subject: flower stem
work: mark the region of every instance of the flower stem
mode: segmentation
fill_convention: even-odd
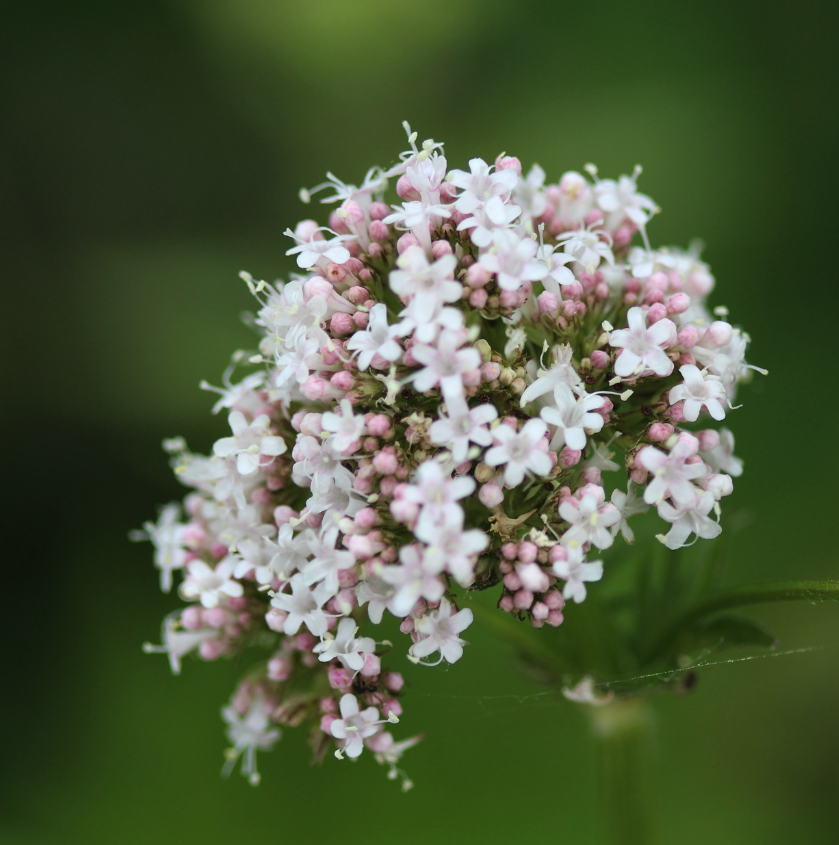
[[[598,752],[597,760],[601,813],[607,833],[605,841],[613,845],[649,845],[653,840],[653,823],[650,805],[652,796],[650,778],[653,765],[653,722],[648,701],[637,698],[619,700],[590,710],[591,725]]]

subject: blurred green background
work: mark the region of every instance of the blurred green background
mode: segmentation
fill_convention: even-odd
[[[702,239],[719,284],[714,296],[754,337],[750,359],[771,372],[745,390],[733,426],[747,468],[734,497],[755,518],[736,540],[728,582],[837,577],[837,374],[833,355],[836,317],[837,91],[836,21],[828,3],[626,2],[318,0],[148,0],[49,2],[4,3],[0,19],[0,246],[4,278],[2,381],[7,540],[5,572],[0,843],[14,845],[222,843],[244,839],[358,843],[384,837],[415,841],[599,843],[593,752],[583,716],[570,705],[527,685],[505,647],[475,627],[466,659],[448,671],[405,667],[412,682],[401,733],[425,731],[428,738],[405,759],[417,788],[403,796],[371,759],[310,769],[304,737],[289,730],[277,750],[261,756],[262,787],[219,779],[224,741],[219,711],[237,676],[236,665],[188,662],[181,678],[170,677],[166,660],[140,652],[178,600],[159,594],[148,547],[128,545],[126,532],[154,515],[156,505],[182,495],[158,446],[163,437],[183,433],[194,448],[206,450],[225,427],[197,382],[218,380],[232,350],[250,340],[236,316],[252,303],[236,272],[272,279],[292,269],[281,230],[307,215],[296,192],[321,180],[326,169],[354,182],[373,164],[389,165],[404,146],[403,118],[425,137],[443,138],[451,165],[505,151],[541,164],[552,178],[594,160],[608,177],[645,165],[641,185],[665,210],[650,227],[654,245]],[[822,605],[761,607],[755,611],[781,638],[781,650],[820,646],[816,651],[705,669],[694,694],[657,700],[659,775],[656,797],[663,843],[836,843],[839,826],[839,607]]]

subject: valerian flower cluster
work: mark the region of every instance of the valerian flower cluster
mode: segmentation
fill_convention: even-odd
[[[370,753],[399,778],[398,758],[421,737],[396,740],[390,730],[402,714],[403,677],[382,665],[390,644],[374,636],[386,613],[397,618],[412,662],[433,665],[459,661],[472,617],[468,591],[498,587],[498,608],[538,627],[563,625],[567,602],[582,602],[604,571],[598,553],[612,546],[618,534],[632,544],[631,517],[654,507],[663,524],[659,540],[672,549],[719,534],[720,503],[742,471],[729,429],[702,427],[706,417],[722,422],[732,411],[736,387],[750,372],[744,356],[749,337],[703,305],[715,282],[697,249],[650,248],[646,229],[658,207],[636,187],[640,169],[616,181],[568,171],[553,185],[537,165],[524,175],[516,157],[469,161],[468,170],[450,169],[439,142],[419,145],[407,124],[410,147],[390,170],[371,169],[359,188],[333,178],[301,198],[323,191],[333,209],[325,226],[309,219],[286,231],[300,273],[274,285],[241,274],[258,304],[252,322],[259,335],[258,349],[237,353],[217,392],[230,429],[207,458],[190,452],[180,438],[165,442],[179,480],[192,489],[183,505],[169,504],[141,534],[153,542],[163,590],[169,591],[177,571],[186,607],[164,620],[162,646],[175,673],[190,651],[207,661],[237,655],[247,646],[263,647],[266,660],[246,676],[223,711],[231,743],[226,771],[241,757],[243,773],[257,783],[256,751],[273,747],[283,726],[310,725],[316,760],[331,748],[338,759]],[[230,378],[241,365],[257,367],[236,384]],[[394,181],[399,204],[383,201]],[[608,497],[604,474],[615,473]]]

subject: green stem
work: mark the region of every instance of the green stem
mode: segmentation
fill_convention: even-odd
[[[607,833],[606,841],[615,845],[649,845],[653,840],[652,814],[650,804],[653,792],[651,785],[653,723],[648,702],[638,698],[617,700],[607,705],[591,709],[590,714],[593,733],[597,744],[599,792],[603,818]]]
[[[832,601],[839,601],[839,581],[803,581],[770,583],[762,585],[749,585],[713,595],[692,606],[674,619],[654,641],[646,656],[648,660],[652,660],[662,652],[682,629],[694,622],[718,612],[748,605],[782,601],[795,601],[806,600],[811,602]]]

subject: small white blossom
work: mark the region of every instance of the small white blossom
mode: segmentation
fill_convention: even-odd
[[[470,476],[462,476],[454,478],[444,470],[441,464],[433,460],[429,460],[420,465],[413,484],[407,486],[402,493],[405,499],[420,506],[421,510],[418,522],[423,528],[443,525],[458,518],[462,512],[457,502],[473,493],[475,488],[475,480]]]
[[[238,597],[243,594],[242,584],[232,578],[239,559],[231,555],[219,562],[214,569],[202,560],[197,559],[190,562],[187,567],[188,576],[179,589],[185,599],[200,599],[202,605],[207,608],[217,607],[223,596]]]
[[[492,243],[494,231],[498,229],[508,229],[519,216],[521,212],[520,207],[512,204],[506,203],[500,197],[496,196],[474,210],[471,216],[463,220],[458,226],[458,231],[471,229],[470,237],[473,243],[480,248],[486,248]],[[501,172],[507,173],[512,171],[505,170]]]
[[[501,424],[492,431],[496,445],[488,450],[484,459],[489,466],[504,466],[504,482],[510,488],[520,485],[523,480],[526,472],[531,472],[538,477],[545,476],[551,472],[553,466],[546,452],[540,447],[547,430],[545,423],[538,419],[530,419],[518,432],[508,425]]]
[[[390,362],[398,360],[402,353],[402,349],[397,340],[395,327],[388,326],[387,319],[387,306],[383,303],[379,303],[370,308],[368,324],[366,330],[355,332],[347,343],[347,350],[359,352],[358,361],[358,367],[362,371],[367,369],[376,355]]]
[[[438,609],[430,611],[416,621],[415,626],[419,638],[409,650],[409,654],[416,659],[427,657],[435,652],[440,652],[440,661],[444,660],[451,664],[461,659],[466,642],[458,635],[473,622],[473,613],[468,607],[453,614],[453,606],[444,597],[441,601]]]
[[[173,614],[165,618],[162,628],[162,635],[163,645],[155,646],[149,643],[143,644],[143,652],[148,653],[168,653],[172,673],[179,676],[181,669],[181,658],[201,645],[204,641],[215,639],[219,636],[219,630],[208,628],[196,630],[186,630],[180,627],[179,623],[178,614]]]
[[[351,568],[354,564],[355,560],[351,552],[336,548],[338,527],[332,526],[309,538],[309,547],[312,557],[301,569],[304,583],[310,585],[323,580],[332,596],[339,591],[338,576],[339,571]]]
[[[292,593],[280,592],[275,594],[271,601],[271,606],[288,614],[283,624],[283,632],[288,635],[295,635],[303,623],[314,636],[321,636],[327,631],[328,618],[322,607],[333,595],[328,586],[323,581],[310,589],[302,575],[296,574],[288,583]]]
[[[567,559],[556,561],[552,566],[553,573],[559,578],[565,580],[563,595],[565,599],[580,603],[585,600],[587,593],[585,582],[595,582],[601,580],[603,573],[603,561],[586,562],[581,546],[566,546]]]
[[[425,564],[423,552],[416,544],[402,546],[399,551],[400,565],[386,566],[382,572],[381,579],[394,587],[395,591],[388,604],[388,608],[392,614],[400,618],[408,615],[419,598],[423,598],[430,602],[437,602],[445,593],[445,585],[436,573],[429,571]]]
[[[475,558],[490,544],[487,535],[479,529],[463,530],[463,511],[459,510],[460,521],[451,520],[443,525],[417,525],[415,532],[418,539],[428,544],[424,554],[424,565],[427,570],[434,572],[448,571],[464,588],[470,586],[474,580]]]
[[[636,181],[641,172],[641,166],[637,166],[632,176],[621,176],[617,181],[608,179],[597,182],[594,188],[597,204],[606,214],[605,226],[614,231],[627,218],[639,228],[643,227],[658,209],[654,201],[648,196],[638,193]]]
[[[586,444],[586,434],[599,432],[604,424],[604,417],[594,411],[603,406],[606,397],[595,393],[576,396],[567,383],[559,383],[554,390],[554,405],[541,408],[540,417],[550,425],[557,426],[550,444],[551,449],[558,451],[564,446],[576,450],[584,451]]]
[[[695,494],[695,501],[688,506],[682,505],[675,507],[666,501],[659,502],[658,511],[660,517],[673,525],[670,530],[665,536],[658,535],[658,539],[671,549],[677,549],[686,545],[687,539],[692,532],[699,538],[714,539],[721,533],[722,529],[718,522],[709,516],[715,505],[715,499],[712,493],[694,488]]]
[[[502,229],[492,232],[492,246],[480,255],[479,264],[489,272],[496,274],[498,287],[503,290],[516,291],[526,282],[542,280],[547,274],[548,268],[545,262],[535,259],[538,247],[536,242],[530,238],[522,238],[511,230]]]
[[[743,472],[743,462],[733,454],[734,446],[734,438],[732,432],[722,427],[719,431],[719,442],[714,448],[701,453],[702,458],[715,471],[727,473],[732,476],[737,477],[741,476]]]
[[[358,442],[365,432],[365,425],[364,416],[354,416],[352,404],[347,399],[343,399],[340,404],[341,415],[329,411],[322,415],[322,425],[325,430],[333,433],[330,442],[333,449],[340,454],[345,454]]]
[[[581,544],[590,543],[599,549],[609,548],[613,543],[613,534],[609,529],[620,521],[620,513],[612,503],[603,503],[603,498],[587,492],[581,499],[567,498],[560,503],[557,513],[571,526],[563,536],[563,544]]]
[[[588,274],[593,274],[602,261],[610,265],[614,265],[614,257],[611,247],[611,235],[603,230],[583,227],[560,234],[557,239],[564,244],[564,251],[574,259]]]
[[[281,735],[280,729],[272,726],[266,711],[268,704],[260,697],[256,697],[243,717],[231,705],[222,709],[222,716],[228,725],[227,736],[233,747],[223,771],[225,777],[230,773],[239,755],[244,754],[241,769],[243,775],[247,777],[252,785],[257,785],[260,779],[256,764],[256,750],[271,750]]]
[[[551,393],[561,384],[566,384],[576,392],[580,393],[584,390],[580,377],[572,364],[573,350],[570,345],[564,344],[556,349],[556,363],[546,370],[540,368],[537,372],[537,377],[523,392],[520,403],[522,407],[529,403],[546,394]]]
[[[362,753],[365,739],[371,737],[379,731],[379,711],[374,707],[370,707],[360,712],[357,698],[352,693],[346,693],[341,699],[339,703],[341,718],[335,720],[331,723],[330,730],[333,736],[344,741],[342,748],[343,754],[351,758],[357,758]]]
[[[329,662],[336,659],[347,669],[356,673],[361,670],[368,655],[375,653],[375,641],[369,637],[356,638],[358,628],[352,618],[344,618],[339,621],[338,627],[334,635],[328,632],[322,635],[321,642],[314,647],[313,651],[319,655],[318,660],[322,662]]]
[[[627,522],[632,516],[646,512],[650,508],[637,493],[637,486],[630,480],[627,493],[617,488],[614,489],[610,497],[611,502],[619,512],[621,518],[612,527],[612,532],[614,536],[619,529],[625,541],[629,544],[634,544],[634,533]]]
[[[671,497],[677,506],[692,506],[695,500],[696,488],[692,482],[706,475],[707,469],[702,461],[688,463],[689,459],[696,455],[697,449],[694,445],[684,440],[679,440],[668,454],[650,445],[642,448],[636,456],[636,463],[644,469],[651,473],[653,477],[647,486],[644,495],[644,502],[657,505],[666,497]]]
[[[673,363],[665,353],[663,349],[670,345],[676,335],[675,325],[667,318],[661,319],[648,328],[646,324],[646,315],[640,307],[629,308],[627,316],[629,329],[613,330],[609,335],[609,344],[613,347],[621,349],[614,366],[615,374],[623,378],[632,378],[640,376],[648,370],[661,377],[665,377],[671,374],[674,367]]]
[[[466,460],[470,442],[486,448],[492,443],[492,435],[486,426],[498,417],[497,410],[492,404],[482,404],[470,409],[462,397],[457,396],[447,403],[448,417],[440,410],[438,419],[430,426],[429,435],[434,444],[450,447],[454,461],[460,463]]]
[[[544,213],[547,207],[547,200],[544,193],[545,171],[535,163],[531,168],[526,177],[519,178],[513,193],[513,202],[522,208],[522,219],[539,218]]]
[[[695,365],[685,365],[679,368],[684,381],[670,390],[668,399],[671,405],[684,399],[684,416],[687,421],[692,422],[696,421],[703,406],[714,419],[721,420],[725,418],[726,413],[724,404],[727,400],[726,390],[719,376],[712,375],[705,371],[700,371]]]
[[[187,527],[179,521],[181,509],[177,503],[172,503],[161,509],[157,523],[145,522],[142,530],[133,532],[129,535],[132,540],[150,540],[154,547],[154,564],[160,571],[160,585],[163,592],[170,592],[172,584],[172,572],[177,569],[182,569],[186,562],[188,552],[184,545],[184,533]]]
[[[455,203],[455,210],[467,215],[494,198],[508,199],[519,181],[518,175],[510,169],[497,170],[478,157],[469,161],[470,171],[452,170],[448,175],[447,180],[462,191]]]
[[[414,376],[414,388],[421,393],[426,393],[435,387],[439,386],[445,398],[462,395],[464,373],[478,369],[481,362],[479,353],[472,347],[462,348],[464,340],[462,333],[446,330],[441,333],[436,345],[416,344],[410,349],[415,359],[425,366]]]
[[[325,240],[320,233],[324,231],[334,235],[336,234],[325,227],[321,227],[312,234],[310,240],[306,241],[300,238],[288,229],[283,233],[297,242],[297,246],[293,247],[286,251],[286,255],[297,255],[297,265],[302,269],[307,270],[317,265],[325,268],[328,263],[343,264],[350,258],[350,253],[343,245],[343,241],[348,240],[348,236],[342,236],[336,235],[332,240]]]
[[[423,249],[416,247],[409,247],[397,260],[398,269],[391,272],[389,278],[389,286],[403,300],[409,303],[403,314],[420,323],[429,322],[442,304],[455,302],[460,299],[463,288],[461,284],[454,279],[454,271],[457,265],[457,259],[453,254],[445,255],[430,264]]]
[[[368,605],[367,613],[369,620],[375,624],[380,624],[383,617],[384,611],[395,592],[393,586],[378,578],[369,578],[359,582],[355,589],[358,606]]]

